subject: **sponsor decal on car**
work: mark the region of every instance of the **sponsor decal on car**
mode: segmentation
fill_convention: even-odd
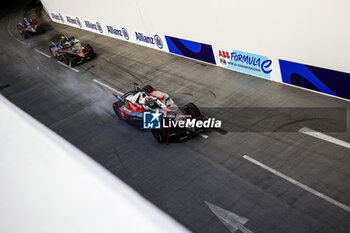
[[[261,77],[270,79],[272,60],[265,56],[258,55],[237,50],[230,52],[222,50],[218,50],[218,55],[221,65],[229,69],[230,69],[250,74]]]

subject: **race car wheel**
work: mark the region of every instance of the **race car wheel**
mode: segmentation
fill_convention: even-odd
[[[190,115],[194,118],[195,118],[201,115],[201,113],[199,109],[196,105],[192,103],[189,103],[185,105],[184,110],[186,114]]]
[[[143,90],[147,92],[146,93],[150,94],[153,90],[153,87],[151,85],[147,85],[143,87]]]
[[[90,44],[85,44],[85,46],[84,46],[86,50],[90,53],[94,53],[94,51]]]
[[[155,139],[160,143],[162,143],[166,141],[166,137],[164,135],[161,130],[152,130],[152,134]]]
[[[25,39],[29,38],[31,35],[31,33],[29,32],[25,32],[23,33],[24,39]]]
[[[71,60],[69,56],[66,54],[64,54],[63,57],[63,59],[68,66],[72,66]]]
[[[120,113],[119,109],[123,104],[119,99],[117,102],[113,103],[113,109],[115,113],[118,117],[118,118],[122,119],[121,113]]]
[[[47,31],[46,30],[41,23],[39,26],[38,24],[38,32],[39,32],[43,33]]]

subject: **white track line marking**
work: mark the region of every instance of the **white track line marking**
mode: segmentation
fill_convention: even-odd
[[[209,136],[205,134],[201,133],[198,134],[198,135],[205,139],[207,139]]]
[[[330,203],[339,207],[348,212],[350,212],[350,207],[319,192],[285,175],[271,168],[252,158],[246,155],[244,155],[243,158],[253,163],[278,176],[283,179],[287,180],[288,182],[292,183],[297,186],[317,196]]]
[[[23,44],[23,45],[27,45],[28,44],[20,40],[15,37],[14,38],[15,40]]]
[[[320,139],[336,144],[350,149],[350,143],[348,143],[339,139],[332,137],[317,131],[310,129],[306,127],[304,127],[300,129],[299,132],[316,138]]]
[[[103,83],[100,81],[96,79],[93,79],[93,81],[112,91],[119,95],[123,95],[123,93],[111,87],[104,83]]]
[[[76,72],[79,72],[79,70],[73,68],[59,61],[57,61],[58,63]]]
[[[43,52],[35,48],[34,49],[35,51],[48,58],[52,57]]]
[[[11,37],[13,36],[13,35],[8,27],[8,32]]]

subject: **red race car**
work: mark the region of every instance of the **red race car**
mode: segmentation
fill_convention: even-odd
[[[38,21],[35,19],[32,20],[32,19],[27,20],[25,17],[23,23],[20,22],[17,26],[17,28],[20,32],[21,35],[26,39],[33,36],[34,35],[40,33],[44,33],[46,30],[42,24],[38,24]]]
[[[142,88],[138,84],[134,83],[134,90],[127,93],[121,96],[115,94],[117,100],[113,105],[114,111],[119,118],[126,121],[140,129],[150,129],[155,139],[159,142],[181,141],[185,139],[193,136],[204,130],[203,127],[197,127],[195,123],[197,120],[203,121],[208,119],[208,117],[200,111],[196,105],[192,103],[187,104],[181,109],[176,105],[169,95],[153,88],[152,86],[148,85]],[[156,123],[155,120],[158,117],[160,117]]]

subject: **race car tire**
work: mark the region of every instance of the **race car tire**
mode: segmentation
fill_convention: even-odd
[[[72,67],[77,65],[78,61],[76,60],[79,58],[75,57],[70,57],[71,66],[70,64],[71,68]]]
[[[162,143],[166,141],[166,137],[164,135],[161,130],[152,130],[152,134],[155,139],[160,143]]]
[[[63,60],[66,64],[68,66],[72,66],[71,60],[69,56],[66,54],[63,55]]]
[[[85,44],[84,46],[86,50],[90,53],[94,53],[94,51],[91,45],[89,44]]]
[[[143,87],[143,90],[147,92],[146,93],[150,94],[153,90],[153,87],[151,85],[147,85]]]
[[[201,113],[199,109],[196,105],[192,103],[189,103],[185,105],[184,110],[186,114],[190,115],[194,118],[195,118],[201,115]]]
[[[38,25],[38,30],[39,28],[38,32],[43,33],[47,32],[46,31],[46,30],[42,24]]]
[[[24,39],[25,39],[29,38],[31,34],[32,33],[26,32],[23,33]]]
[[[117,102],[113,103],[113,109],[118,118],[122,119],[121,113],[120,113],[119,109],[123,104],[119,99]]]

